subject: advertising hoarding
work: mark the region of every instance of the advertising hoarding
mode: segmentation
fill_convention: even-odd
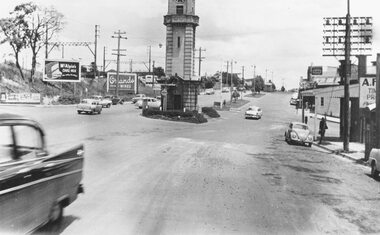
[[[14,104],[40,104],[41,100],[41,96],[40,93],[2,93],[1,96],[1,102],[5,103]]]
[[[118,90],[130,93],[136,93],[137,89],[137,74],[133,73],[119,73],[119,75]],[[109,92],[116,91],[117,81],[117,74],[115,73],[108,73],[107,76],[107,92]]]
[[[360,108],[366,108],[367,106],[371,104],[376,103],[376,78],[374,77],[364,77],[360,78],[359,94],[359,98]]]
[[[81,70],[80,63],[76,61],[62,60],[52,60],[47,59],[45,62],[44,76],[43,80],[45,81],[54,82],[80,82],[81,78]]]

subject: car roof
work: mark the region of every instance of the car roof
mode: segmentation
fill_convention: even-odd
[[[255,109],[259,109],[261,107],[255,106],[250,106],[247,108]]]
[[[291,122],[291,124],[296,125],[300,125],[307,126],[307,124],[299,122]]]
[[[30,119],[20,115],[8,113],[0,113],[0,120],[32,120]]]

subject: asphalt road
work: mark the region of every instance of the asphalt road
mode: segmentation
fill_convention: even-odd
[[[314,147],[288,145],[284,140],[284,132],[288,121],[299,119],[293,106],[289,105],[290,94],[268,94],[260,98],[244,98],[263,108],[264,115],[261,120],[244,120],[244,109],[220,113],[222,117],[201,125],[148,119],[141,116],[141,111],[128,104],[104,109],[100,115],[78,115],[73,107],[32,107],[2,106],[1,109],[33,117],[41,123],[46,130],[48,143],[51,153],[77,143],[85,143],[85,160],[84,179],[85,193],[66,209],[63,222],[60,226],[43,228],[35,234],[327,234],[349,234],[380,233],[380,183],[369,177],[369,169]],[[209,96],[202,95],[199,102],[205,104],[217,99],[219,95]]]

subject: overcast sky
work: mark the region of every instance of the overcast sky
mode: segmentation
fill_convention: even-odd
[[[241,72],[244,65],[246,78],[253,76],[253,65],[256,65],[256,74],[260,74],[265,78],[274,80],[277,86],[284,84],[286,88],[297,87],[301,76],[305,77],[308,65],[338,66],[338,58],[322,56],[323,17],[332,17],[345,16],[347,9],[347,0],[214,0],[196,0],[196,13],[200,18],[200,25],[197,29],[196,37],[196,48],[201,47],[207,49],[202,55],[206,57],[202,65],[202,74],[213,74],[217,71],[226,70],[226,61],[235,60],[234,72]],[[121,47],[127,50],[127,56],[121,59],[125,61],[134,60],[133,69],[139,71],[147,71],[143,63],[148,61],[148,46],[152,46],[152,60],[156,60],[156,66],[165,67],[165,28],[163,24],[163,17],[167,12],[168,4],[167,0],[90,0],[36,0],[35,3],[44,6],[52,6],[65,15],[66,25],[64,31],[58,36],[57,41],[71,42],[94,41],[95,24],[100,25],[100,35],[98,47],[98,64],[102,65],[103,55],[103,47],[106,47],[106,60],[116,59],[111,50],[117,48],[117,40],[110,37],[118,30],[124,31],[129,39],[121,41]],[[380,19],[379,14],[380,0],[351,0],[351,16],[372,16],[374,24],[373,54],[380,53]],[[84,64],[89,64],[93,58],[91,52],[86,47],[65,47],[65,58],[81,59]],[[6,17],[16,4],[27,2],[16,0],[2,0],[0,11],[0,18]],[[1,45],[0,50],[1,61],[5,58],[10,46]],[[50,54],[49,58],[61,58],[61,52],[57,49]],[[30,55],[25,55],[23,60],[25,65],[30,63]],[[122,70],[129,70],[129,64],[122,64]],[[108,68],[114,68],[115,64],[109,64]],[[369,61],[376,60],[374,55]],[[160,49],[159,44],[164,44]],[[45,55],[41,53],[41,58]]]

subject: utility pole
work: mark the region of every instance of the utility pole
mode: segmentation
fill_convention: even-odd
[[[133,70],[133,61],[131,58],[129,64],[129,70],[131,74]]]
[[[199,56],[195,58],[199,60],[199,66],[198,75],[201,76],[201,64],[204,58],[205,60],[205,57],[202,57],[202,51],[206,51],[206,49],[202,49],[202,47],[200,47],[198,51],[199,51]]]
[[[119,81],[120,63],[120,56],[126,56],[125,54],[121,54],[121,51],[127,51],[124,49],[120,49],[120,39],[127,39],[127,37],[120,36],[127,33],[125,32],[121,32],[119,29],[118,32],[114,32],[115,35],[118,35],[116,36],[112,36],[112,38],[117,38],[118,40],[118,49],[113,51],[117,51],[117,53],[116,54],[112,54],[117,56],[117,67],[116,84],[116,94],[114,95],[118,96],[119,92]]]
[[[350,9],[350,0],[347,0],[347,8],[346,23],[345,46],[345,70],[344,75],[345,73],[344,88],[344,103],[343,108],[344,108],[343,131],[343,147],[344,151],[349,151],[350,133],[350,115],[350,91],[349,93],[351,66],[350,56],[351,50],[351,35],[350,33],[351,29],[350,20],[351,22]]]
[[[100,37],[99,32],[100,32],[99,27],[100,27],[99,25],[95,25],[95,40],[94,45],[95,43],[94,54],[94,77],[95,79],[98,78],[97,61],[97,42],[99,35]]]
[[[103,52],[103,72],[105,72],[106,62],[106,48],[104,45]]]
[[[242,76],[243,86],[244,86],[245,72],[245,66],[242,66]]]
[[[151,46],[149,46],[149,67],[148,72],[151,73]]]
[[[45,35],[46,33],[45,38],[45,59],[48,59],[49,50],[48,49],[48,43],[49,45],[48,38],[48,24],[46,24],[46,30]]]
[[[228,76],[229,70],[229,61],[225,62],[227,63],[227,68],[226,81],[226,86],[228,86],[228,78],[229,74]]]
[[[380,108],[377,108],[378,107],[380,107],[380,54],[377,54],[376,73],[376,144],[376,148],[380,149]]]

